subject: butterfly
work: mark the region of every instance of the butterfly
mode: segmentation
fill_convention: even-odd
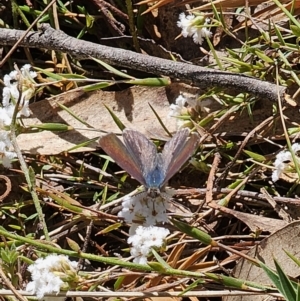
[[[123,139],[124,143],[113,133],[108,134],[100,138],[99,143],[101,148],[122,168],[143,185],[147,190],[150,197],[157,197],[168,181],[182,166],[190,157],[199,143],[199,135],[195,133],[190,134],[189,129],[185,128],[180,130],[166,143],[162,152],[158,153],[155,144],[140,132],[130,129],[123,130]]]

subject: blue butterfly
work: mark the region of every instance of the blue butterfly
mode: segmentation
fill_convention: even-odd
[[[134,178],[140,182],[148,191],[148,195],[152,197],[156,197],[166,184],[169,179],[177,172],[192,154],[199,143],[200,138],[198,134],[192,133],[189,138],[189,130],[186,128],[179,131],[166,143],[162,152],[158,153],[154,143],[141,133],[135,130],[127,129],[123,130],[123,138],[125,146],[115,134],[111,133],[102,137],[99,142],[100,146],[114,161]]]

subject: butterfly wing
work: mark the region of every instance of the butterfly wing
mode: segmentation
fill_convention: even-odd
[[[127,149],[136,162],[139,166],[143,176],[144,181],[147,187],[159,187],[162,183],[164,177],[161,172],[160,165],[160,159],[157,153],[156,146],[145,136],[139,132],[134,130],[129,129],[125,129],[123,133],[123,138]]]
[[[144,178],[141,171],[139,163],[132,155],[131,149],[127,149],[118,137],[115,134],[111,133],[100,138],[99,143],[100,147],[122,168],[143,185],[146,185]]]
[[[189,139],[189,131],[187,128],[179,131],[166,143],[164,149],[162,153],[162,157],[163,165],[162,170],[164,174],[164,178],[163,185],[177,172],[188,159],[191,156],[199,142],[199,135],[195,133],[191,134]]]

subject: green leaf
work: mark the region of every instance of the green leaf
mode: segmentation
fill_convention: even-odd
[[[115,84],[116,83],[110,82],[100,82],[102,83],[97,83],[89,85],[87,85],[83,87],[82,86],[82,90],[85,92],[89,92],[92,91],[106,88]]]
[[[57,75],[59,75],[64,78],[72,80],[73,79],[79,80],[77,79],[87,80],[88,78],[82,75],[76,74],[70,73],[72,74],[57,73]]]
[[[188,224],[175,219],[172,219],[172,223],[181,231],[202,242],[203,244],[208,245],[217,245],[217,244],[211,237],[211,236],[204,232],[194,227],[193,227]]]
[[[90,28],[88,29],[92,28],[95,20],[95,18],[87,13],[86,12],[85,18],[86,16],[86,24],[87,28]]]
[[[28,127],[32,129],[37,129],[51,131],[64,131],[73,130],[74,128],[70,126],[65,124],[55,123],[45,123],[41,124],[29,125]]]
[[[94,128],[78,116],[69,108],[59,102],[56,102],[57,105],[73,117],[78,121],[89,128]]]
[[[274,62],[271,58],[266,55],[260,50],[256,49],[255,51],[255,55],[256,55],[260,58],[265,62],[267,63],[274,64]]]
[[[157,112],[155,110],[149,102],[149,105],[151,109],[155,115],[157,119],[163,128],[170,137],[172,137],[171,133],[169,132],[167,128],[164,124]]]
[[[135,78],[129,75],[118,70],[106,63],[98,59],[91,57],[91,59],[92,59],[98,63],[111,72],[116,75],[121,77],[131,79],[135,79]]]
[[[276,259],[274,259],[275,266],[278,274],[281,286],[281,288],[278,288],[281,293],[285,296],[287,300],[292,301],[292,300],[296,300],[296,288],[290,280],[280,266]]]
[[[78,253],[82,252],[81,251],[80,246],[73,240],[67,237],[66,238],[67,242],[69,246],[71,249],[72,250]]]
[[[291,24],[290,27],[290,28],[295,36],[298,37],[300,37],[300,28],[297,26]]]
[[[101,234],[105,234],[120,228],[123,224],[121,223],[115,223],[107,227],[102,230],[101,229]]]
[[[77,144],[77,145],[66,150],[66,152],[70,152],[79,148],[84,147],[88,145],[93,142],[97,141],[99,138],[100,137],[96,137],[91,139],[90,139],[79,144]]]
[[[259,262],[259,264],[264,271],[265,271],[267,275],[273,283],[278,290],[282,293],[281,289],[281,285],[278,274],[275,273],[275,272],[262,262]],[[288,301],[293,301],[291,300],[290,300]]]
[[[281,32],[279,28],[278,28],[274,22],[273,23],[273,27],[278,38],[278,39],[283,47],[284,45],[285,47],[285,42],[281,34]],[[272,45],[273,48],[279,48],[280,45],[277,46],[279,47],[275,47]],[[300,34],[300,31],[299,32]]]
[[[166,269],[168,269],[172,267],[166,262],[165,261],[157,252],[153,247],[151,250],[151,251],[154,256],[158,262],[159,263]]]
[[[1,259],[5,262],[9,264],[10,263],[10,259],[8,249],[2,249],[1,252]]]
[[[143,79],[136,79],[126,80],[125,83],[136,85],[144,86],[157,87],[167,86],[170,85],[171,82],[169,78],[145,78]]]
[[[287,251],[284,250],[284,252],[297,264],[300,268],[300,260],[293,255]]]
[[[9,227],[16,230],[22,230],[22,227],[18,225],[14,225],[10,224]]]
[[[157,262],[148,262],[147,264],[154,270],[159,272],[163,272],[162,273],[166,271],[166,268],[161,264]]]
[[[126,277],[127,276],[121,276],[119,277],[118,277],[114,284],[114,289],[115,291],[119,290],[122,286],[122,284],[124,280]]]
[[[256,161],[261,162],[263,162],[267,159],[262,155],[246,150],[243,150],[244,153],[248,155],[248,156]]]
[[[205,281],[203,279],[199,279],[195,281],[191,284],[186,287],[178,296],[178,297],[180,296],[184,296],[185,293],[195,289],[198,288],[199,290],[199,285],[204,284],[205,284]]]
[[[29,175],[30,183],[28,183],[31,187],[28,188],[31,190],[33,186],[34,186],[36,182],[34,169],[33,169],[30,165],[28,169]]]
[[[296,301],[300,301],[300,286],[298,282],[296,292]]]
[[[61,80],[65,80],[66,78],[63,76],[53,73],[49,71],[47,71],[43,69],[36,67],[33,68],[38,71],[39,71],[49,77],[57,81]]]
[[[126,128],[124,124],[121,121],[108,106],[105,105],[106,109],[108,110],[114,121],[121,131],[122,131]]]

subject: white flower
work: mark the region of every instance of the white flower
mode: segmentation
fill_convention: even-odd
[[[201,27],[203,28],[198,28],[194,34],[193,36],[193,40],[195,44],[197,44],[201,45],[203,42],[204,38],[208,37],[209,39],[212,35],[212,33],[205,27]]]
[[[185,13],[181,13],[179,16],[179,20],[176,25],[182,29],[181,35],[184,37],[192,36],[193,38],[194,43],[202,45],[204,38],[209,37],[209,39],[212,35],[212,33],[204,26],[210,23],[210,19],[208,18],[204,19],[204,16],[187,15],[186,17]]]
[[[0,160],[1,160],[4,167],[9,168],[11,167],[11,160],[17,156],[15,152],[10,151],[11,147],[12,147],[11,142],[9,138],[9,133],[6,131],[0,131]]]
[[[4,76],[4,79],[3,79],[5,86],[3,90],[3,99],[2,103],[4,108],[11,105],[16,103],[19,97],[19,92],[18,88],[19,80],[21,80],[22,88],[21,86],[22,92],[22,98],[20,104],[21,108],[19,114],[22,115],[29,116],[28,113],[29,109],[25,108],[22,112],[22,107],[27,106],[28,108],[28,102],[33,96],[35,92],[34,79],[38,74],[34,71],[30,71],[31,66],[28,63],[21,68],[20,73],[15,70]]]
[[[195,33],[196,29],[193,22],[195,18],[195,15],[189,15],[185,16],[185,13],[181,13],[179,16],[179,21],[177,22],[177,26],[181,28],[182,28],[182,35],[185,37],[191,36]]]
[[[22,116],[29,117],[31,113],[30,109],[29,108],[29,100],[24,100],[24,102],[23,102],[21,110],[18,113],[18,117],[22,115]]]
[[[126,196],[123,200],[122,204],[123,208],[119,213],[118,216],[124,218],[125,221],[132,223],[132,224],[129,230],[128,244],[132,244],[131,254],[134,258],[134,262],[142,264],[147,264],[147,257],[150,252],[152,247],[160,248],[163,245],[165,237],[169,234],[168,230],[163,228],[153,226],[159,223],[167,223],[168,219],[167,210],[169,206],[169,200],[174,193],[173,189],[166,192],[161,192],[160,195],[155,198],[149,196],[147,191],[142,192],[134,196]]]
[[[21,72],[23,76],[31,79],[35,78],[37,75],[38,74],[34,71],[31,71],[32,66],[30,64],[26,64],[21,68]]]
[[[168,115],[170,117],[176,117],[187,114],[188,112],[186,107],[185,106],[187,102],[187,98],[182,95],[180,95],[176,98],[175,103],[176,104],[171,104],[170,107],[170,111]]]
[[[198,116],[202,117],[203,116],[207,116],[208,113],[210,113],[213,101],[210,99],[199,99],[198,96],[186,97],[180,94],[176,99],[174,104],[170,104],[170,110],[168,114],[168,118],[173,117],[177,118],[177,128],[179,129],[185,127],[190,127],[191,123],[190,118],[194,119]]]
[[[279,152],[276,156],[276,159],[274,163],[275,169],[272,174],[272,181],[275,182],[281,177],[283,173],[287,172],[288,173],[295,173],[295,169],[292,156],[290,152],[290,151],[287,150]],[[296,159],[298,162],[299,165],[300,163],[300,159],[297,153],[300,149],[300,144],[298,143],[294,143],[291,148],[295,155]]]
[[[52,254],[47,256],[46,258],[40,258],[35,261],[35,263],[29,266],[28,270],[31,274],[32,280],[34,281],[29,282],[26,287],[26,291],[36,294],[38,299],[42,299],[45,294],[59,293],[61,289],[65,284],[65,283],[57,274],[67,277],[71,275],[76,275],[76,269],[77,263],[69,260],[67,256],[61,255]]]
[[[163,247],[166,237],[170,234],[169,230],[161,227],[157,227],[153,226],[148,227],[138,226],[136,229],[135,234],[128,238],[128,243],[132,245],[130,253],[134,258],[134,262],[142,264],[147,264],[147,258],[152,248],[159,248]]]
[[[175,103],[170,105],[170,110],[168,115],[169,119],[171,117],[179,117],[176,122],[177,124],[177,128],[181,128],[185,126],[186,120],[181,119],[180,116],[188,115],[188,110],[186,106],[187,100],[187,98],[182,95],[180,95],[176,98]]]
[[[11,120],[13,109],[14,109],[12,106],[12,111],[10,107],[1,108],[0,106],[0,130],[9,129],[9,127],[11,123],[12,119]]]
[[[22,91],[22,98],[19,105],[18,110],[17,117],[20,117],[22,115],[27,117],[30,115],[29,104],[29,99],[34,95],[35,89],[35,83],[33,79],[37,76],[36,72],[30,71],[31,67],[28,63],[21,68],[20,72],[15,70],[4,76],[3,81],[5,85],[3,89],[2,100],[2,107],[0,107],[0,161],[2,161],[3,166],[7,168],[11,168],[11,160],[16,157],[16,153],[11,151],[11,143],[8,134],[9,128],[11,124],[13,115],[15,110],[15,106],[19,98],[20,94],[18,85],[20,80],[22,85],[21,89]]]
[[[122,205],[122,210],[118,214],[118,216],[124,218],[125,221],[130,223],[135,222],[140,222],[146,226],[156,225],[158,223],[164,223],[168,222],[167,210],[169,205],[169,200],[171,196],[169,193],[161,193],[158,197],[154,198],[148,196],[148,192],[144,191],[134,196],[128,196],[124,197]]]

